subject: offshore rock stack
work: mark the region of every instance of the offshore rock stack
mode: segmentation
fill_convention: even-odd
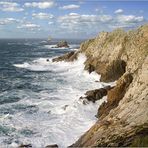
[[[126,32],[120,29],[118,29],[112,32],[103,32],[99,34],[96,38],[88,40],[82,43],[78,51],[69,53],[63,56],[54,59],[52,60],[57,62],[63,60],[68,61],[72,61],[76,59],[79,53],[84,53],[87,58],[85,62],[85,70],[88,70],[90,74],[93,71],[101,75],[100,81],[109,82],[116,81],[116,86],[108,89],[104,88],[96,90],[88,91],[86,94],[86,100],[96,102],[94,101],[101,99],[105,94],[107,97],[107,102],[105,102],[98,108],[98,112],[97,114],[98,120],[77,142],[70,146],[71,147],[103,146],[148,146],[148,80],[148,25],[145,25],[135,30]]]

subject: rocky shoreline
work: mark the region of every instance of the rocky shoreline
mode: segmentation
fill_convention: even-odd
[[[107,82],[111,82],[116,81],[116,87],[111,87],[103,88],[86,92],[86,98],[81,97],[80,99],[86,99],[93,102],[100,99],[104,96],[107,96],[107,102],[104,102],[98,109],[97,117],[99,118],[95,125],[88,130],[79,140],[69,147],[82,147],[93,146],[97,147],[116,146],[148,146],[148,86],[148,25],[144,25],[135,30],[130,31],[126,32],[120,29],[118,29],[112,32],[103,32],[99,34],[96,38],[88,40],[82,43],[78,51],[68,53],[62,56],[53,59],[53,62],[63,61],[63,60],[68,62],[76,60],[79,53],[84,53],[88,59],[84,62],[86,71],[87,69],[90,73],[94,71],[101,75],[100,81]]]

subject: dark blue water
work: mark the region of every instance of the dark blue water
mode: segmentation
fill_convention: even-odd
[[[50,50],[45,46],[44,45],[53,45],[57,43],[58,42],[57,40],[47,43],[42,43],[43,40],[35,40],[31,39],[29,40],[25,40],[21,39],[23,40],[0,40],[0,92],[2,92],[18,88],[19,90],[19,86],[15,83],[16,81],[16,79],[21,79],[21,81],[26,80],[26,75],[27,77],[27,82],[28,80],[27,86],[22,86],[30,89],[30,87],[31,87],[29,83],[30,79],[32,80],[32,77],[29,77],[29,75],[32,75],[33,71],[29,71],[24,69],[21,70],[13,66],[13,64],[20,63],[22,63],[26,61],[31,61],[38,58],[42,57],[43,58],[48,58],[56,56],[58,56],[67,52],[68,52],[68,49],[56,50],[51,48]],[[72,44],[78,44],[78,47],[80,42],[81,41],[77,41],[73,40],[75,41],[68,41]]]
[[[61,62],[59,63],[52,63],[51,59],[56,56],[58,56],[79,47],[81,41],[75,40],[68,40],[70,47],[69,49],[55,49],[50,47],[53,46],[59,41],[54,39],[50,42],[46,42],[46,40],[24,39],[16,40],[4,39],[0,41],[0,147],[16,147],[21,144],[30,144],[36,147],[43,147],[47,145],[57,143],[60,147],[65,147],[71,144],[95,122],[96,120],[94,116],[99,104],[89,104],[88,106],[84,106],[82,102],[79,102],[78,98],[85,93],[86,90],[100,87],[105,84],[97,83],[94,81],[99,79],[97,74],[93,74],[90,75],[82,69],[84,69],[85,58],[82,54],[78,60],[72,63]],[[49,62],[45,61],[49,58]],[[75,127],[71,125],[75,123]]]

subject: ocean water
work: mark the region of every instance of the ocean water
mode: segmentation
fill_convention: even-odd
[[[73,50],[78,50],[81,41],[75,40],[69,40],[70,45],[70,49],[62,48],[64,49],[56,49],[50,48],[57,43],[57,39],[49,43],[44,40],[23,39],[21,40],[8,40],[0,40],[0,147],[16,147],[21,144],[30,144],[34,147],[44,147],[51,144],[57,144],[61,147],[66,147],[72,144],[96,122],[95,115],[100,104],[107,99],[105,97],[101,100],[94,103],[83,104],[79,97],[84,95],[87,90],[98,88],[108,85],[108,84],[97,82],[101,77],[95,73],[90,74],[86,71],[84,71],[84,63],[86,59],[85,55],[80,54],[78,60],[73,62],[52,62],[52,58]],[[49,61],[45,60],[49,59]]]

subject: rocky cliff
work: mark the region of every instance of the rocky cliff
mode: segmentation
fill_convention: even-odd
[[[81,44],[80,49],[76,52],[69,53],[59,58],[54,59],[53,61],[57,61],[61,60],[72,61],[76,59],[79,53],[83,53],[86,55],[87,59],[85,63],[85,69],[90,72],[95,71],[102,76],[101,77],[100,81],[109,82],[117,80],[116,86],[111,89],[107,90],[107,102],[104,102],[98,109],[98,120],[95,125],[88,130],[77,142],[72,145],[72,147],[97,146],[148,146],[148,25],[144,25],[139,28],[138,29],[126,32],[122,30],[118,29],[112,32],[103,32],[99,34],[96,38],[88,40]]]

